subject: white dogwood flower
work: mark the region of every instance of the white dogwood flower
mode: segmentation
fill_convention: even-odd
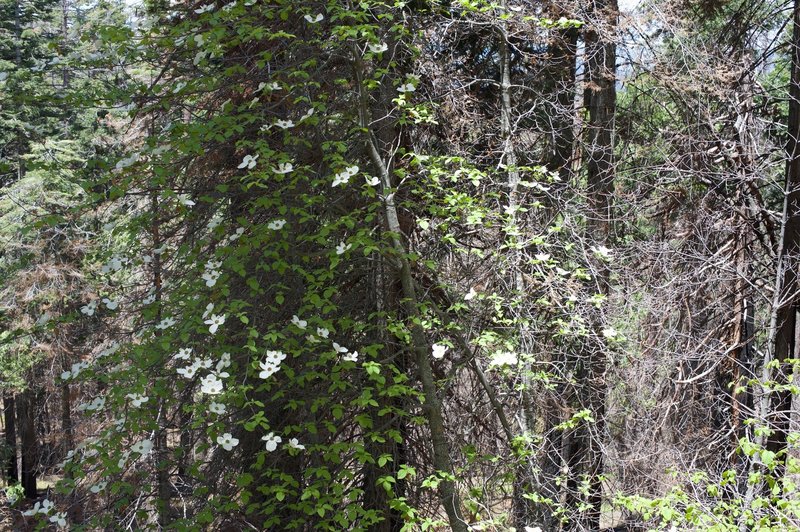
[[[492,356],[491,365],[494,366],[516,365],[518,362],[518,358],[516,353],[510,352],[497,352]]]
[[[382,42],[380,43],[372,43],[368,44],[368,48],[370,52],[375,53],[380,53],[384,52],[388,50],[388,46],[386,43]]]
[[[239,239],[244,233],[246,228],[242,227],[238,227],[240,228],[237,228],[234,234],[229,237],[230,242],[231,241],[235,241]]]
[[[145,456],[151,452],[153,448],[153,444],[151,440],[145,439],[139,442],[138,442],[131,447],[131,451],[140,454],[141,456]]]
[[[54,505],[49,499],[44,499],[41,503],[37,501],[34,505],[33,508],[22,513],[26,516],[31,516],[35,515],[39,513],[46,514],[50,512]]]
[[[218,436],[216,440],[218,444],[222,446],[226,451],[230,451],[239,444],[239,440],[233,437],[231,433],[226,433],[221,436]]]
[[[195,375],[199,367],[196,358],[194,363],[188,366],[182,368],[178,368],[177,371],[178,374],[183,376],[188,379],[192,379]]]
[[[432,354],[433,358],[438,359],[443,358],[448,348],[447,346],[439,344],[432,344]]]
[[[112,256],[108,263],[104,264],[101,269],[102,273],[108,273],[120,270],[123,266],[123,262],[121,258],[117,256]]]
[[[339,185],[348,183],[351,178],[358,173],[359,167],[354,165],[346,168],[342,171],[336,174],[332,183],[332,187],[335,187]]]
[[[610,339],[615,339],[619,336],[619,332],[614,328],[610,326],[606,326],[602,331],[602,334],[605,338]]]
[[[229,352],[225,352],[221,354],[221,359],[217,362],[216,366],[216,370],[219,374],[224,369],[231,365],[231,356]]]
[[[109,355],[114,354],[118,349],[119,351],[120,345],[116,342],[112,342],[109,347],[101,351],[97,356],[97,358],[102,358]]]
[[[594,246],[590,248],[593,253],[599,258],[606,261],[611,259],[611,249],[605,246],[600,245],[598,246]]]
[[[66,512],[59,512],[49,518],[49,522],[56,524],[57,527],[62,528],[66,528],[67,524],[66,517]]]
[[[256,166],[256,162],[259,156],[258,154],[254,156],[248,154],[243,158],[242,162],[238,165],[237,169],[251,169]]]
[[[197,204],[192,200],[191,200],[190,196],[186,194],[181,194],[177,196],[178,200],[183,206],[190,207],[194,206]]]
[[[268,360],[263,362],[259,362],[259,366],[261,370],[259,374],[259,378],[264,379],[268,379],[277,372],[280,368],[280,364]]]
[[[134,394],[127,394],[127,398],[131,400],[132,405],[137,408],[149,400],[149,397],[143,395],[138,393]]]
[[[299,121],[301,122],[311,117],[314,113],[314,108],[312,107],[301,117]]]
[[[163,330],[175,325],[176,321],[173,317],[168,317],[163,319],[154,327],[157,329]]]
[[[84,403],[78,406],[78,411],[94,411],[99,410],[103,408],[105,404],[105,397],[98,397],[93,399],[91,403]]]
[[[268,452],[272,452],[276,450],[278,445],[282,440],[280,436],[274,434],[274,433],[270,432],[270,433],[262,437],[262,441],[266,441],[266,449]]]
[[[80,312],[88,316],[92,316],[97,308],[98,304],[97,300],[91,300],[89,303],[81,307]]]
[[[272,167],[272,172],[281,175],[291,173],[294,169],[293,164],[289,162],[281,163],[276,166],[278,167]]]
[[[278,364],[287,358],[286,354],[280,351],[272,350],[268,350],[265,355],[267,361]]]
[[[223,382],[219,380],[216,374],[212,373],[201,379],[201,392],[207,394],[214,395],[222,393],[223,389]]]
[[[211,334],[215,334],[220,326],[224,324],[226,316],[224,315],[220,315],[212,314],[209,319],[204,321],[205,324],[209,325],[209,331]]]

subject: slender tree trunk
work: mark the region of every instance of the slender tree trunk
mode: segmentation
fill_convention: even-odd
[[[461,502],[455,482],[449,479],[454,473],[443,414],[430,361],[431,347],[420,324],[419,305],[420,301],[417,295],[405,244],[402,239],[404,233],[402,229],[395,200],[395,194],[390,167],[393,153],[382,154],[379,141],[375,131],[375,126],[370,119],[370,106],[363,77],[365,71],[359,51],[353,49],[354,72],[360,97],[359,106],[360,125],[366,133],[368,154],[380,178],[382,191],[385,195],[383,214],[392,239],[394,268],[399,278],[403,295],[402,308],[408,319],[411,336],[411,346],[423,392],[424,402],[422,408],[431,433],[434,469],[445,476],[439,484],[439,497],[447,515],[451,530],[458,532],[467,532],[467,526],[462,515]],[[389,131],[385,125],[383,135]]]
[[[62,385],[61,394],[61,410],[62,438],[61,453],[62,459],[65,459],[68,452],[74,448],[74,436],[73,425],[71,415],[71,409],[70,386],[67,381]]]
[[[797,294],[798,286],[797,268],[800,264],[799,258],[800,254],[800,0],[795,0],[793,13],[792,64],[789,93],[788,138],[786,150],[787,155],[784,208],[784,223],[777,274],[780,297],[776,314],[776,331],[774,343],[774,360],[781,363],[773,379],[780,384],[785,384],[792,367],[784,362],[788,359],[797,357],[796,347],[798,300]],[[789,390],[780,390],[771,392],[770,426],[775,431],[767,440],[767,449],[777,453],[785,450],[787,446],[787,437],[790,426],[792,396]]]
[[[177,472],[177,478],[182,489],[186,489],[186,483],[189,479],[187,468],[187,464],[189,464],[193,458],[193,444],[191,431],[184,430],[184,427],[189,427],[192,421],[192,415],[191,411],[181,409],[178,417],[181,430],[179,441],[179,448],[182,454],[178,457]],[[182,399],[180,405],[188,404],[192,400],[190,390],[187,390]]]
[[[444,474],[448,477],[454,474],[442,411],[430,362],[431,348],[419,323],[418,299],[414,286],[409,261],[405,258],[407,253],[400,237],[402,232],[393,198],[390,193],[385,202],[385,214],[389,231],[394,233],[393,241],[400,264],[399,275],[404,296],[403,307],[409,319],[413,350],[424,397],[423,411],[428,422],[433,448],[433,464],[436,471]],[[451,530],[458,532],[467,532],[467,526],[462,516],[460,498],[454,481],[444,478],[439,485],[440,499],[448,516]],[[391,189],[390,175],[382,161],[373,143],[373,162],[378,166],[385,190]]]
[[[401,416],[394,416],[391,422],[391,429],[404,436],[399,444],[390,438],[385,442],[366,442],[369,455],[378,456],[385,454],[392,456],[392,460],[381,466],[376,463],[368,464],[364,467],[364,508],[375,510],[383,515],[384,520],[370,527],[368,532],[399,532],[405,523],[400,513],[391,507],[388,493],[383,487],[377,484],[377,479],[381,476],[390,475],[396,478],[399,466],[407,462],[405,439],[408,432],[405,419]],[[401,288],[394,275],[387,275],[386,260],[380,260],[372,276],[373,285],[380,288],[374,292],[373,306],[376,316],[384,316],[386,308],[398,308],[403,297]],[[384,344],[389,350],[394,343],[385,318],[379,317],[373,342]],[[408,371],[408,354],[402,349],[395,349],[389,356],[399,371],[405,375]],[[401,399],[391,397],[377,398],[381,401],[379,409],[390,406],[402,411],[408,408]],[[398,479],[393,488],[395,498],[406,497],[406,479]]]
[[[22,30],[21,19],[21,0],[15,0],[15,18],[14,22],[15,42],[15,64],[17,68],[21,68],[21,47],[22,41],[21,34]]]
[[[589,210],[588,234],[597,246],[606,246],[610,240],[613,215],[613,190],[615,171],[613,135],[616,106],[616,35],[618,8],[616,0],[590,0],[588,8],[589,26],[585,34],[587,81],[584,96],[588,111],[586,159]],[[567,493],[572,507],[581,500],[579,487],[580,477],[586,475],[589,485],[586,501],[588,509],[581,513],[580,522],[588,530],[599,530],[602,508],[603,441],[605,432],[606,372],[606,354],[600,340],[593,340],[583,354],[575,373],[579,388],[579,404],[589,406],[594,423],[584,423],[574,432],[567,460],[570,470]],[[609,292],[609,270],[603,261],[595,261],[596,290],[606,296]],[[595,336],[601,338],[599,321],[594,321]]]
[[[5,440],[9,455],[5,470],[7,481],[10,484],[19,482],[19,475],[17,459],[17,440],[15,414],[15,397],[13,393],[5,393],[3,397],[4,411]]]
[[[20,448],[22,460],[21,481],[24,492],[26,498],[32,499],[37,497],[38,444],[35,427],[35,411],[36,407],[35,394],[32,390],[28,389],[17,396],[17,420],[20,430]]]
[[[509,218],[508,225],[517,225],[518,190],[520,179],[517,154],[515,148],[512,118],[513,114],[511,60],[511,52],[507,21],[502,21],[499,28],[500,75],[500,125],[503,142],[502,161],[506,168],[507,210]],[[530,521],[532,510],[530,501],[524,497],[531,489],[532,469],[527,460],[523,460],[517,467],[514,486],[513,505],[513,512],[516,525],[522,527]],[[533,408],[534,400],[530,397],[534,390],[534,383],[529,376],[533,373],[529,362],[523,368],[522,402],[523,406],[518,418],[523,433],[532,433],[536,425],[535,413]],[[510,286],[513,290],[512,299],[524,298],[524,282],[521,269],[521,251],[513,246],[509,252]],[[506,10],[506,3],[502,2],[502,9]]]
[[[154,438],[154,451],[156,463],[155,475],[156,479],[158,524],[163,527],[167,527],[171,521],[169,472],[168,468],[169,461],[168,456],[167,427],[168,413],[163,400],[158,400],[157,413],[158,429]],[[152,216],[151,233],[153,244],[153,249],[158,249],[162,242],[160,231],[158,194],[154,189],[150,196],[151,203],[150,207]],[[161,310],[162,290],[162,274],[161,255],[153,252],[153,283],[155,291],[155,298],[158,305],[157,320],[162,318]]]
[[[69,27],[68,22],[68,16],[69,0],[62,0],[61,5],[62,14],[61,25],[62,36],[61,37],[64,56],[68,53],[68,31]],[[68,91],[70,82],[70,73],[68,67],[65,65],[62,69],[62,87],[65,94]],[[62,126],[65,137],[69,134],[70,124],[70,113],[66,112],[64,115]]]
[[[548,47],[549,62],[547,72],[548,87],[555,94],[553,110],[550,114],[552,141],[547,167],[549,171],[557,173],[562,182],[554,185],[553,190],[561,190],[573,178],[576,114],[575,109],[577,48],[579,33],[577,28],[552,29]],[[564,465],[565,449],[571,448],[571,437],[556,427],[565,421],[562,406],[569,392],[563,385],[559,390],[544,390],[538,400],[538,416],[542,425],[541,432],[543,440],[537,461],[538,469],[535,484],[536,492],[546,500],[532,508],[527,520],[539,524],[546,530],[557,530],[560,526],[558,517],[553,515],[554,506],[562,502],[562,486],[558,480]],[[569,12],[563,4],[552,4],[550,17],[554,20],[564,17],[574,18],[574,13]],[[543,223],[548,224],[558,215],[558,204],[556,199],[544,212]],[[516,512],[517,527],[525,526],[526,516]],[[556,355],[549,361],[562,367],[567,362]],[[534,404],[534,397],[527,402]]]
[[[62,0],[61,4],[62,12],[61,26],[63,46],[66,48],[68,37],[68,14],[69,0]],[[63,87],[66,91],[69,85],[69,69],[65,66],[62,70],[62,79]]]
[[[737,233],[736,243],[735,268],[738,275],[734,285],[733,306],[736,312],[734,328],[731,340],[735,347],[730,351],[728,363],[731,371],[723,371],[718,393],[728,395],[730,407],[730,417],[728,426],[722,426],[719,430],[726,431],[730,428],[730,437],[727,443],[728,461],[733,466],[747,460],[736,451],[740,438],[746,436],[745,422],[753,408],[753,396],[747,383],[754,377],[752,347],[754,327],[753,316],[753,304],[747,280],[751,273],[748,268],[746,251],[750,242],[746,229],[742,227]],[[742,213],[743,220],[746,214]]]
[[[15,51],[15,65],[17,69],[22,68],[22,51],[21,47],[22,41],[21,32],[22,34],[21,15],[21,0],[16,0],[15,5],[15,16],[14,27],[15,37],[14,41]],[[19,126],[15,126],[17,130],[16,141],[17,178],[19,182],[25,177],[26,169],[25,162],[23,158],[25,152],[23,145],[25,141],[23,132]]]

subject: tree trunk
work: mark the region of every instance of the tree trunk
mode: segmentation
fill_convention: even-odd
[[[21,456],[22,460],[21,481],[24,492],[26,498],[33,499],[37,497],[37,490],[38,446],[35,427],[35,411],[36,407],[35,394],[32,390],[28,389],[17,396],[17,419],[20,429]]]
[[[158,428],[153,442],[156,465],[155,477],[157,498],[156,503],[158,524],[163,527],[167,527],[171,521],[171,513],[170,502],[171,492],[169,480],[169,451],[167,437],[167,423],[168,415],[164,401],[159,399],[157,418]],[[152,217],[151,234],[153,242],[153,250],[161,246],[160,221],[158,216],[159,208],[157,191],[153,190],[150,194],[150,205]],[[153,285],[155,289],[155,298],[159,306],[156,319],[161,320],[162,281],[161,260],[160,254],[153,253]]]
[[[616,35],[618,8],[616,0],[590,0],[587,11],[589,19],[585,39],[587,82],[584,95],[585,104],[588,110],[586,161],[587,165],[588,212],[587,233],[596,245],[605,246],[610,240],[613,215],[613,190],[615,171],[613,135],[616,106]],[[599,320],[594,316],[592,326],[596,340],[589,339],[575,372],[579,389],[578,408],[589,406],[594,423],[584,422],[574,431],[567,461],[570,469],[568,484],[569,505],[582,504],[579,486],[584,474],[588,478],[589,486],[585,501],[588,509],[580,513],[580,523],[589,530],[599,530],[602,508],[602,486],[603,462],[602,441],[605,433],[606,371],[606,354],[602,344]],[[606,296],[609,292],[609,270],[603,261],[595,261],[596,290]]]
[[[553,142],[551,154],[549,160],[549,170],[558,173],[562,183],[568,182],[572,176],[573,153],[575,140],[575,99],[577,44],[579,32],[577,28],[553,29],[551,40],[548,45],[548,54],[550,59],[549,74],[552,89],[555,93],[555,105],[552,118],[553,128]],[[555,12],[551,18],[556,20],[563,16],[572,17],[560,6],[555,6]]]
[[[395,415],[390,422],[393,429],[403,436],[400,444],[391,439],[381,442],[368,441],[366,445],[370,456],[390,455],[393,459],[380,467],[377,462],[364,466],[364,508],[373,509],[383,515],[384,520],[370,527],[368,532],[398,532],[403,528],[404,520],[400,512],[390,506],[389,493],[376,482],[379,477],[389,475],[396,478],[399,466],[406,463],[408,459],[405,446],[408,431],[406,418]],[[386,260],[381,259],[373,275],[373,284],[380,289],[374,292],[373,306],[377,320],[377,334],[371,339],[371,343],[380,343],[393,350],[388,355],[401,373],[408,374],[408,353],[403,349],[392,349],[393,343],[387,321],[384,317],[386,308],[398,308],[403,297],[401,286],[394,277],[384,273],[392,270],[387,267]],[[394,407],[401,411],[407,408],[402,399],[394,397],[380,397],[378,409],[389,407]],[[393,498],[405,498],[407,489],[406,479],[398,479],[393,486]]]
[[[62,387],[61,394],[61,417],[62,431],[61,454],[62,460],[65,459],[68,452],[74,448],[74,436],[73,425],[71,415],[71,408],[70,387],[68,382],[65,382]]]
[[[62,13],[61,26],[63,45],[66,53],[66,46],[68,38],[68,14],[69,0],[62,0],[61,5]],[[64,91],[69,87],[69,69],[65,66],[62,70],[62,80]]]
[[[780,297],[776,315],[776,333],[774,343],[774,359],[780,363],[773,380],[780,384],[785,384],[792,367],[784,362],[788,359],[797,357],[795,341],[797,333],[798,289],[797,269],[800,264],[798,257],[800,253],[800,0],[796,0],[793,12],[792,65],[789,94],[788,132],[784,208],[784,224],[777,270]],[[770,416],[773,433],[767,440],[767,448],[776,453],[786,450],[790,422],[792,397],[789,390],[772,391],[770,403],[771,409]]]
[[[573,177],[576,115],[575,106],[577,45],[579,32],[577,28],[552,29],[548,47],[547,87],[555,94],[551,116],[552,142],[547,165],[549,171],[557,173],[561,181],[553,186],[554,191],[562,191]],[[539,421],[542,425],[541,433],[543,439],[537,462],[539,471],[535,476],[535,491],[546,501],[532,506],[529,512],[516,511],[515,517],[518,527],[523,527],[527,521],[539,524],[546,530],[556,530],[560,527],[558,516],[553,515],[554,508],[562,502],[563,488],[559,481],[564,463],[564,449],[571,446],[571,437],[556,427],[565,421],[563,405],[569,393],[562,384],[557,390],[542,390],[538,399],[532,397],[527,402],[531,411],[537,403]],[[563,4],[552,4],[550,17],[554,20],[564,17],[575,17]],[[558,200],[555,199],[545,212],[544,224],[549,224],[558,214]],[[561,367],[567,362],[556,354],[550,361]]]
[[[615,37],[618,13],[617,0],[590,0],[591,27],[587,31],[585,37],[587,80],[584,96],[584,101],[589,113],[587,128],[587,179],[590,219],[589,228],[601,244],[607,241],[610,235],[610,225],[612,220],[613,186],[615,173],[613,135],[616,101],[616,48]]]
[[[15,50],[15,65],[17,69],[22,69],[22,33],[21,12],[22,8],[21,3],[22,0],[16,0],[15,5],[15,22],[14,26],[15,36],[14,42]],[[22,149],[25,142],[23,131],[19,125],[17,125],[16,146],[17,180],[20,181],[25,177],[26,170],[25,161],[23,157],[26,150]]]
[[[20,481],[17,460],[17,440],[15,416],[15,397],[13,393],[5,393],[3,397],[4,411],[5,438],[6,446],[9,455],[5,470],[6,472],[6,479],[9,485]]]
[[[450,479],[454,474],[441,403],[439,399],[430,361],[431,349],[420,323],[421,319],[418,306],[420,301],[417,295],[403,235],[395,199],[394,186],[389,162],[394,154],[382,154],[376,130],[381,124],[376,124],[369,118],[371,109],[363,77],[365,69],[358,51],[353,50],[353,66],[360,97],[359,106],[359,120],[366,133],[368,154],[379,176],[381,189],[385,192],[383,215],[388,229],[391,233],[392,245],[394,249],[393,266],[399,279],[403,296],[402,309],[407,318],[411,335],[411,346],[423,392],[424,401],[422,408],[430,430],[433,450],[433,468],[444,476],[439,485],[439,498],[448,518],[450,529],[456,532],[467,532],[467,525],[462,516],[461,501],[455,482]],[[383,135],[390,134],[391,127],[384,126]],[[389,116],[389,113],[379,113],[378,116]]]

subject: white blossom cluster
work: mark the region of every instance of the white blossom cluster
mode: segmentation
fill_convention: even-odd
[[[349,182],[351,178],[357,174],[359,170],[358,166],[353,165],[346,168],[342,171],[336,174],[335,175],[332,184],[332,188]]]
[[[259,377],[262,379],[268,379],[280,369],[281,362],[286,359],[286,354],[280,351],[268,350],[266,353],[265,361],[259,363],[260,370]]]
[[[40,502],[38,500],[31,509],[23,512],[23,516],[34,516],[38,514],[49,515],[54,508],[54,504],[47,498]],[[59,528],[67,528],[67,517],[65,512],[59,512],[49,517],[49,521],[54,524]]]
[[[73,363],[70,370],[65,370],[61,375],[61,380],[67,380],[77,378],[81,371],[88,368],[90,365],[88,361],[82,361],[75,363]]]
[[[209,260],[205,265],[205,270],[201,277],[204,280],[207,287],[213,287],[221,275],[220,269],[222,265],[222,261],[213,260]]]

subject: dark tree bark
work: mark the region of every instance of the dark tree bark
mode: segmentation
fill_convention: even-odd
[[[154,439],[154,448],[157,464],[155,475],[157,488],[157,499],[156,503],[158,516],[158,524],[164,528],[171,523],[171,511],[170,507],[171,489],[169,478],[169,469],[167,433],[168,427],[167,414],[163,406],[159,404],[158,419],[159,427]],[[154,250],[161,245],[161,239],[158,197],[154,190],[150,195],[150,205],[152,216],[151,232]],[[161,301],[163,284],[161,261],[160,255],[154,253],[153,268],[153,283],[157,303]],[[161,319],[161,308],[159,307],[157,319]]]
[[[375,510],[383,515],[384,520],[370,527],[368,532],[399,532],[404,525],[403,516],[395,509],[391,508],[388,494],[384,488],[377,484],[377,478],[388,475],[396,478],[400,465],[408,462],[405,443],[408,432],[406,420],[399,416],[394,416],[390,422],[392,429],[403,435],[403,441],[398,443],[390,439],[384,442],[367,442],[368,453],[373,457],[385,454],[392,456],[392,460],[381,466],[376,463],[364,465],[364,507]],[[386,308],[398,308],[403,297],[400,283],[395,279],[382,273],[391,269],[389,264],[381,263],[374,273],[374,283],[381,288],[375,291],[372,303],[376,316],[380,316]],[[392,346],[388,325],[385,319],[379,317],[381,323],[377,334],[371,341]],[[400,371],[406,373],[409,365],[406,352],[401,349],[393,351],[391,358]],[[401,398],[380,397],[380,406],[373,415],[377,415],[377,410],[390,406],[403,410],[407,407]],[[393,488],[396,499],[406,497],[406,479],[398,479]]]
[[[6,472],[6,479],[9,484],[19,482],[19,474],[17,460],[17,440],[15,416],[15,396],[11,393],[7,393],[3,395],[4,412],[5,440],[9,455],[5,470]]]
[[[553,142],[551,154],[549,161],[549,170],[557,172],[563,184],[568,182],[572,175],[573,152],[575,141],[575,120],[574,103],[576,83],[576,52],[579,33],[578,28],[554,29],[548,48],[550,63],[548,71],[552,87],[555,92],[555,106],[552,117],[553,131]],[[557,7],[552,18],[557,19],[563,16],[571,17],[572,14],[565,12],[562,7]]]
[[[587,7],[588,27],[585,34],[586,66],[587,75],[584,100],[589,115],[586,127],[586,142],[587,188],[589,205],[587,227],[589,237],[598,245],[606,245],[610,241],[613,216],[613,190],[615,174],[614,147],[613,136],[616,105],[616,32],[619,12],[616,0],[590,0]],[[589,508],[580,515],[580,525],[589,530],[599,530],[601,517],[603,460],[602,442],[605,432],[606,374],[606,354],[601,341],[589,339],[577,365],[575,374],[578,384],[578,408],[590,408],[594,423],[583,423],[572,433],[567,450],[567,462],[570,473],[567,485],[568,505],[573,508],[585,500]],[[609,294],[609,270],[603,261],[595,261],[595,290],[602,294]],[[589,479],[589,490],[585,499],[581,496],[580,484],[584,475]],[[596,319],[593,325],[597,338],[603,338],[599,333],[599,323]]]
[[[15,1],[15,23],[14,27],[15,37],[15,64],[17,68],[22,68],[22,23],[21,19],[22,15],[22,11],[21,0]],[[22,129],[17,125],[17,140],[16,151],[17,173],[17,180],[20,181],[25,177],[26,171],[25,159],[22,157],[27,151],[26,140]]]
[[[552,143],[547,164],[550,172],[556,172],[561,180],[556,189],[561,191],[573,176],[576,116],[575,111],[577,45],[580,31],[574,28],[552,29],[548,45],[549,66],[546,72],[549,89],[555,93],[550,119],[552,126]],[[522,505],[514,517],[519,528],[532,520],[548,530],[559,528],[559,517],[553,515],[553,506],[560,502],[562,489],[559,479],[563,465],[563,445],[570,443],[564,440],[564,432],[555,427],[565,421],[562,402],[567,392],[562,385],[557,392],[545,392],[543,398],[538,399],[539,416],[543,425],[543,440],[541,452],[537,460],[540,472],[534,477],[537,494],[552,502],[534,505],[529,504]],[[556,3],[551,6],[551,18],[557,20],[562,17],[574,18],[575,14],[565,9],[564,5]],[[556,215],[556,203],[546,211],[545,224]],[[554,363],[562,365],[566,362],[559,357]]]
[[[590,0],[591,27],[585,33],[587,83],[584,94],[584,101],[589,113],[587,128],[587,139],[588,145],[586,150],[587,178],[590,219],[588,226],[601,243],[607,241],[610,235],[610,226],[612,219],[613,187],[615,172],[613,135],[616,106],[616,47],[615,36],[618,14],[617,0]]]
[[[20,448],[22,460],[21,481],[24,492],[26,498],[33,499],[37,497],[37,487],[36,489],[38,462],[38,444],[35,426],[36,394],[32,390],[28,389],[17,396],[17,420],[20,430]]]
[[[74,435],[73,424],[71,414],[71,406],[70,387],[67,382],[62,386],[61,395],[61,419],[63,438],[61,445],[61,454],[62,460],[65,459],[68,452],[74,448]]]

